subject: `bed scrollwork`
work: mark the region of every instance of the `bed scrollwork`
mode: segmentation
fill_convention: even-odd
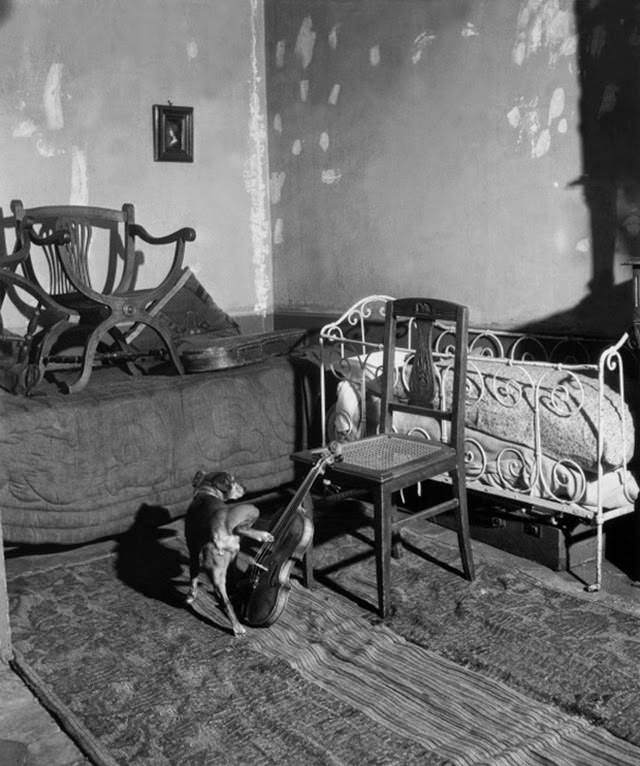
[[[636,448],[634,422],[625,384],[633,366],[627,333],[614,343],[597,339],[528,334],[471,328],[469,334],[465,424],[466,477],[468,489],[531,507],[553,519],[574,518],[595,527],[597,536],[596,573],[587,589],[596,590],[601,587],[603,546],[602,527],[607,520],[633,512],[639,488],[630,465]],[[361,299],[319,332],[322,442],[351,440],[377,432],[380,414],[382,338],[386,302],[392,297],[378,294]],[[439,324],[432,343],[437,370],[436,391],[440,402],[450,396],[454,338],[451,327]],[[396,344],[396,395],[407,395],[412,356],[413,329],[409,324]],[[440,421],[397,413],[393,428],[431,438],[448,438],[440,432]],[[328,401],[327,378],[335,378],[336,401]]]

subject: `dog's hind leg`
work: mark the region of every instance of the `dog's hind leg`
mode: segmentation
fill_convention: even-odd
[[[200,573],[200,554],[191,540],[187,539],[187,547],[189,551],[189,581],[191,585],[186,600],[188,604],[193,604],[198,593],[198,576]]]
[[[200,556],[190,551],[190,557],[189,555],[190,562],[189,566],[190,570],[190,589],[186,599],[186,604],[193,604],[197,595],[199,581],[200,563]]]
[[[215,589],[222,601],[227,615],[230,621],[235,636],[240,636],[246,633],[246,629],[240,622],[234,610],[228,595],[226,585],[227,572],[232,556],[227,553],[221,554],[212,554],[211,576],[213,583]]]

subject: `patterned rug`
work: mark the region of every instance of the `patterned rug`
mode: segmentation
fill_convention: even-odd
[[[372,600],[373,564],[364,534],[333,536],[331,523],[318,533],[317,560],[323,585],[309,592],[294,582],[284,614],[272,628],[250,630],[245,638],[235,640],[214,600],[201,589],[196,612],[182,607],[187,585],[183,542],[171,529],[153,538],[129,540],[114,554],[9,576],[12,628],[22,670],[96,763],[147,766],[211,764],[424,764],[428,765],[639,764],[640,630],[639,620],[544,588],[518,574],[480,562],[477,581],[468,584],[453,569],[457,551],[428,542],[440,563],[409,553],[393,564],[394,598],[399,608],[383,625],[365,605]]]

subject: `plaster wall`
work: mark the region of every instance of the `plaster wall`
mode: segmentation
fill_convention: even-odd
[[[614,222],[620,177],[609,165],[607,151],[616,135],[604,136],[598,123],[604,109],[619,125],[627,120],[630,104],[616,101],[632,77],[635,19],[631,2],[626,12],[595,2],[567,0],[322,0],[266,0],[270,170],[276,309],[285,312],[328,312],[341,310],[368,293],[436,295],[468,304],[474,325],[615,333],[626,327],[631,313],[627,243],[622,247]],[[601,158],[599,178],[590,175],[604,199],[596,202],[585,187],[585,125],[595,126],[587,150]],[[632,52],[626,61],[606,58],[613,48]]]
[[[135,203],[137,221],[157,236],[187,225],[195,227],[198,239],[187,247],[186,261],[218,304],[233,315],[253,322],[253,329],[266,329],[272,309],[272,270],[268,215],[264,77],[264,20],[261,0],[180,0],[0,0],[0,133],[4,149],[0,155],[0,203],[7,214],[11,198],[21,198],[26,206],[75,203],[119,208],[125,202]],[[152,109],[153,103],[194,106],[194,163],[153,162]],[[2,312],[6,327],[20,321]]]

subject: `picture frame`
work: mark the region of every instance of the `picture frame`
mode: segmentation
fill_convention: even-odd
[[[193,150],[193,107],[154,104],[153,112],[154,160],[162,162],[193,162],[194,155]]]

